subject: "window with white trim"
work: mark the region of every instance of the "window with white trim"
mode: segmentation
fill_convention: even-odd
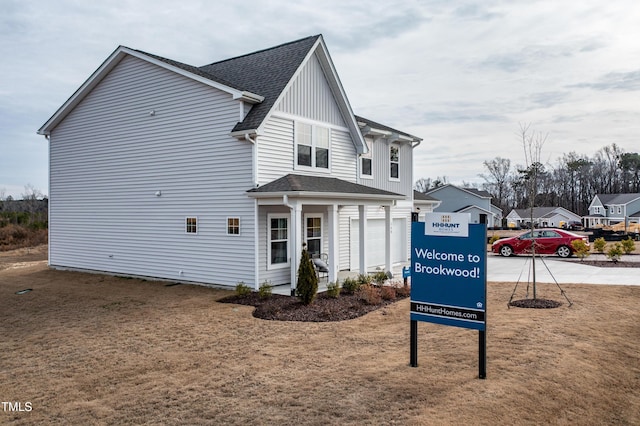
[[[368,140],[365,140],[368,150],[368,152],[361,155],[361,177],[370,178],[372,177],[372,142]]]
[[[319,126],[301,122],[296,122],[295,138],[296,142],[297,160],[297,165],[302,166],[329,169],[330,144],[330,128]]]
[[[595,214],[599,214],[600,212],[600,207],[597,207],[597,206],[593,208],[593,213]]]
[[[391,145],[389,150],[390,160],[390,179],[399,179],[399,148],[395,145]]]
[[[286,266],[289,262],[289,258],[288,254],[289,248],[289,241],[288,218],[287,216],[268,215],[268,265],[271,267]]]
[[[620,214],[622,213],[622,209],[621,206],[618,206],[617,209],[617,213]]]
[[[319,257],[322,251],[322,215],[305,215],[305,241],[307,245],[307,251],[311,257]]]
[[[197,217],[187,217],[185,223],[185,232],[189,234],[196,234],[197,232]]]
[[[227,234],[230,235],[239,235],[240,233],[240,218],[234,217],[231,217],[227,218]]]

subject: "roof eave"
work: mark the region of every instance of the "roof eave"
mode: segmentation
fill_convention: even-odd
[[[246,191],[247,195],[252,198],[276,198],[285,196],[300,198],[321,198],[344,199],[371,200],[383,200],[392,201],[406,199],[403,195],[399,194],[395,195],[391,194],[363,194],[353,193],[331,192],[294,191],[261,192],[257,191]]]
[[[233,99],[237,99],[252,103],[258,103],[263,101],[265,97],[249,92],[239,90],[209,79],[192,73],[183,69],[149,56],[143,53],[124,46],[119,46],[92,74],[51,117],[37,132],[37,134],[45,135],[49,135],[52,129],[56,127],[66,116],[72,110],[79,104],[92,89],[96,87],[107,74],[127,55],[135,57],[207,85],[218,89],[232,95]]]

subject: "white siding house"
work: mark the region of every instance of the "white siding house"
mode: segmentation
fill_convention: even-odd
[[[413,207],[413,150],[422,139],[354,115],[321,36],[314,36],[238,57],[198,67],[120,46],[37,132],[48,137],[50,150],[50,266],[227,286],[243,281],[257,289],[263,281],[294,286],[303,242],[312,254],[328,258],[330,281],[336,281],[338,269],[369,271],[377,267],[389,270],[394,263],[405,262],[409,255],[409,224]],[[265,72],[265,64],[279,72]]]

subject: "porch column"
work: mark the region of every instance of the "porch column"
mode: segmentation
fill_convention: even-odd
[[[361,274],[367,274],[366,255],[366,247],[367,215],[367,205],[358,205],[359,213],[359,268]]]
[[[384,206],[385,216],[385,272],[391,271],[391,258],[392,260],[391,251],[391,234],[392,230],[391,211],[391,206]]]
[[[291,234],[291,244],[290,250],[291,259],[290,263],[291,267],[291,294],[295,296],[295,292],[297,281],[297,274],[302,248],[302,204],[296,200],[291,203],[291,225],[290,230]]]
[[[339,258],[338,253],[339,249],[338,228],[338,206],[334,204],[327,207],[328,231],[328,265],[329,269],[328,278],[329,282],[337,283],[338,260]]]

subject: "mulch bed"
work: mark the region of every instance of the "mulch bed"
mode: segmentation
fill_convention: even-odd
[[[394,300],[383,300],[378,304],[372,305],[367,303],[356,294],[341,293],[338,298],[332,298],[323,293],[319,293],[311,305],[303,305],[297,297],[293,297],[274,294],[267,298],[261,298],[257,292],[244,296],[232,295],[218,301],[222,303],[229,303],[253,306],[256,308],[253,313],[254,317],[267,320],[315,322],[343,321],[360,317],[370,312],[377,310],[397,301],[408,297],[408,295],[398,295]]]
[[[535,299],[527,299],[515,300],[509,303],[509,306],[524,308],[545,309],[561,307],[562,303],[554,300],[537,298]]]

